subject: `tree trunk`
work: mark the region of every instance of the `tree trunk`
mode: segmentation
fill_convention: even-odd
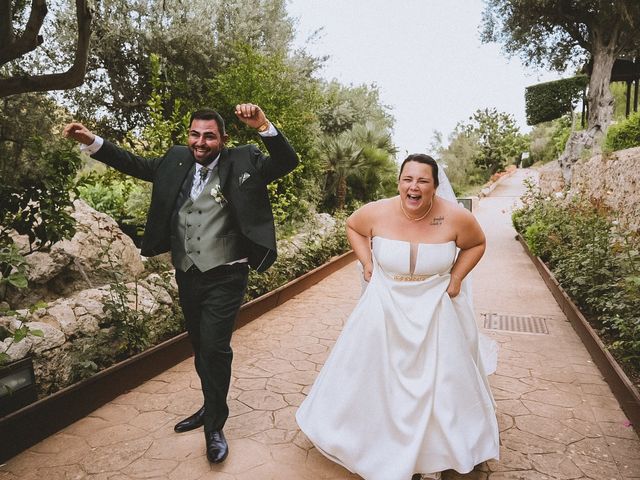
[[[609,46],[599,45],[595,45],[593,55],[593,67],[590,79],[588,95],[589,109],[588,126],[588,130],[594,141],[594,146],[598,147],[602,141],[608,127],[613,117],[614,105],[614,98],[610,89],[610,83],[612,71],[615,60],[615,50]]]
[[[346,202],[347,184],[346,177],[342,176],[339,181],[336,194],[337,198],[337,209],[341,211],[344,207]]]
[[[565,180],[569,185],[571,181],[571,172],[573,164],[580,159],[585,149],[593,149],[592,153],[599,153],[601,143],[613,116],[614,104],[614,98],[610,89],[610,81],[615,58],[615,47],[603,43],[601,36],[595,35],[592,54],[593,66],[590,78],[587,98],[589,103],[589,112],[587,129],[583,131],[572,132],[566,144],[565,149],[559,160]]]

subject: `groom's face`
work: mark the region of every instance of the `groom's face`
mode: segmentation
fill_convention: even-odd
[[[227,136],[221,135],[216,121],[212,120],[194,119],[189,129],[188,142],[188,146],[197,162],[203,165],[207,165],[216,158],[224,146]]]

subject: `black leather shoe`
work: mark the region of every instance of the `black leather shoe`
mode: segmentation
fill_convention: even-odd
[[[204,417],[205,407],[200,408],[197,412],[176,424],[173,430],[178,433],[186,432],[200,427],[204,424]]]
[[[225,460],[228,454],[229,448],[222,429],[217,431],[205,432],[206,451],[208,460],[212,463],[219,463]]]

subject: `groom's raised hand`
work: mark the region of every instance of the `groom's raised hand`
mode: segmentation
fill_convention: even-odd
[[[72,122],[65,126],[63,133],[63,137],[69,138],[85,145],[91,145],[95,140],[95,135],[82,124],[78,122]]]
[[[249,127],[263,131],[267,129],[269,125],[269,122],[261,108],[254,104],[246,103],[236,105],[235,109],[235,113],[238,119]]]

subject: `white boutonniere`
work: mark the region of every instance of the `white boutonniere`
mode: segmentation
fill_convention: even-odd
[[[211,189],[210,193],[211,195],[217,203],[221,205],[225,205],[227,202],[223,195],[219,184],[217,184]]]

